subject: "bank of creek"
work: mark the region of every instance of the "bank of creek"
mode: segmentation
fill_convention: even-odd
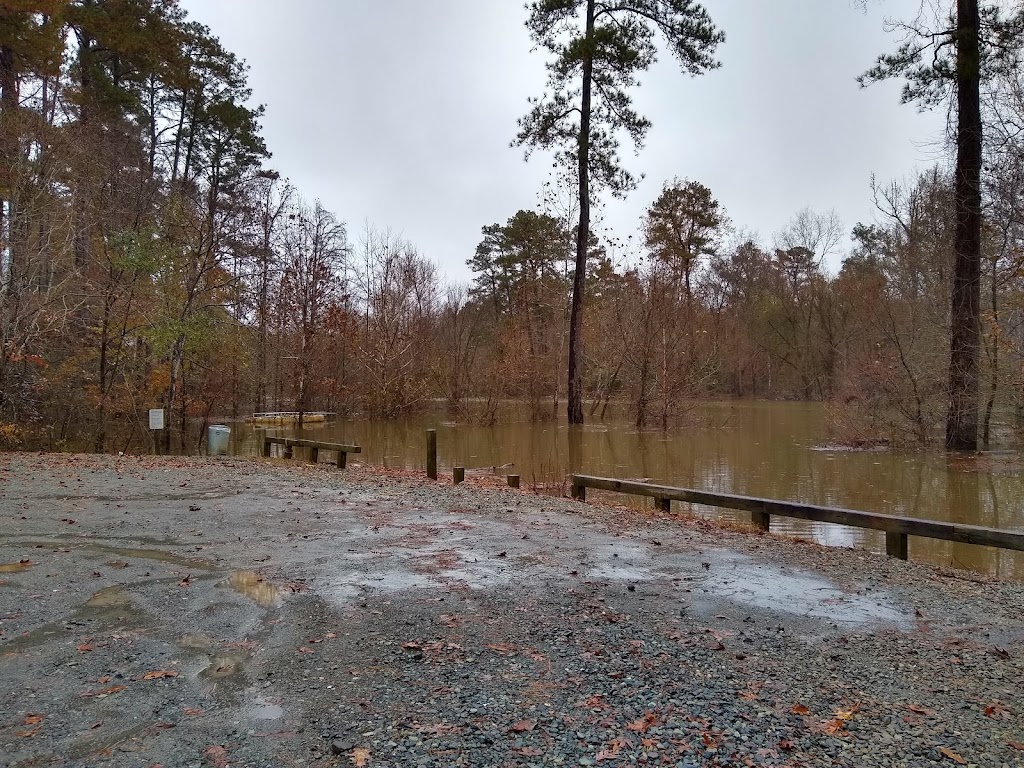
[[[548,765],[813,766],[1024,766],[1024,584],[933,565],[901,562],[864,550],[834,548],[692,519],[512,491],[479,474],[457,487],[404,472],[256,460],[5,454],[0,457],[0,762],[8,766],[544,766]]]

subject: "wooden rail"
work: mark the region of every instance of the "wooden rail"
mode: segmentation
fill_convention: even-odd
[[[575,474],[571,476],[572,497],[585,502],[586,488],[652,497],[660,509],[668,511],[672,500],[751,512],[752,523],[761,530],[768,532],[772,515],[885,531],[887,555],[905,560],[908,558],[908,535],[1015,550],[1024,552],[1024,533],[971,525],[897,516],[847,509],[697,490],[639,482]]]
[[[270,458],[272,444],[283,445],[285,458],[293,458],[293,447],[302,447],[310,449],[310,459],[311,463],[318,463],[319,450],[334,451],[337,455],[336,463],[338,468],[346,468],[347,453],[361,453],[361,447],[357,445],[350,445],[305,439],[269,436],[264,436],[262,455]]]

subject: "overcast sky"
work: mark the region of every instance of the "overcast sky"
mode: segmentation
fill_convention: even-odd
[[[524,163],[522,150],[509,147],[529,96],[541,94],[545,85],[544,52],[531,52],[522,0],[181,0],[191,17],[209,26],[227,48],[248,62],[254,102],[265,104],[264,130],[273,165],[310,200],[318,198],[357,234],[365,221],[400,232],[452,280],[471,279],[464,262],[472,255],[483,225],[505,221],[521,208],[533,208],[552,164],[539,155]],[[801,208],[835,209],[848,232],[855,222],[873,220],[869,178],[902,178],[941,159],[945,113],[924,113],[899,104],[899,86],[892,82],[860,89],[854,78],[896,42],[885,29],[885,18],[912,16],[920,0],[882,0],[861,11],[849,0],[711,0],[705,4],[728,38],[719,50],[722,68],[697,79],[684,76],[667,51],[634,93],[637,106],[654,123],[640,155],[624,152],[628,168],[647,177],[625,202],[607,200],[603,224],[622,238],[636,233],[639,218],[667,180],[677,176],[698,180],[710,188],[735,224],[756,233],[765,242]]]

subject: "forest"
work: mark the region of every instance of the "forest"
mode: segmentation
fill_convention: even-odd
[[[631,185],[617,165],[617,135],[641,139],[648,124],[623,100],[653,38],[631,24],[640,54],[626,66],[607,57],[603,72],[600,8],[583,31],[595,87],[594,125],[578,123],[555,135],[541,103],[520,124],[523,147],[570,147],[535,204],[482,222],[479,245],[464,256],[475,277],[466,286],[443,282],[436,264],[398,233],[369,223],[356,227],[298,190],[271,161],[242,62],[171,0],[7,0],[0,12],[0,448],[119,450],[149,446],[145,412],[159,406],[168,411],[167,449],[196,450],[210,420],[267,411],[330,411],[345,416],[390,420],[442,402],[456,418],[489,425],[505,417],[508,400],[520,401],[533,421],[556,420],[572,397],[569,365],[579,366],[583,417],[601,420],[613,403],[640,428],[669,429],[686,424],[692,402],[713,397],[827,401],[841,439],[854,444],[890,443],[919,448],[942,444],[950,398],[951,329],[956,327],[962,131],[956,134],[956,50],[931,36],[935,52],[907,45],[881,57],[863,79],[907,78],[906,101],[951,111],[949,160],[908,179],[876,178],[864,192],[876,205],[876,219],[845,229],[831,210],[799,209],[766,242],[751,238],[702,182],[669,168],[660,194],[643,215],[641,242],[625,241],[590,218],[590,192],[626,193]],[[1014,439],[1024,427],[1024,93],[1016,17],[1003,20],[997,4],[981,5],[977,67],[980,162],[980,237],[976,291],[978,441],[984,447]],[[707,68],[720,35],[695,23],[685,28],[705,41],[677,51],[690,75]],[[576,12],[579,2],[532,3],[531,32],[540,40],[553,33],[543,14]],[[575,47],[552,43],[564,57]],[[597,155],[584,163],[587,142]]]

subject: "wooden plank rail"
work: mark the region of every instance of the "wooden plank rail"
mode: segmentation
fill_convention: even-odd
[[[574,474],[571,478],[572,497],[585,502],[587,488],[655,498],[658,508],[667,511],[672,500],[751,512],[754,526],[764,531],[769,529],[771,515],[838,524],[883,531],[886,535],[886,551],[889,556],[906,560],[908,556],[907,535],[1024,551],[1024,533],[972,525],[890,515],[863,511],[705,491],[633,481]]]
[[[271,445],[276,444],[284,447],[284,458],[292,458],[294,447],[308,448],[310,452],[310,460],[313,464],[318,462],[320,450],[335,451],[337,456],[336,461],[337,467],[342,469],[346,467],[348,453],[361,453],[361,447],[357,445],[350,445],[306,439],[269,436],[264,436],[262,456],[270,458],[271,454]]]

